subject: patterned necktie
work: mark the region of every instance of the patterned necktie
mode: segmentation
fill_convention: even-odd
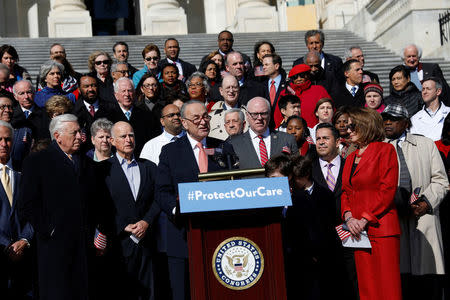
[[[2,173],[1,180],[3,187],[8,198],[9,202],[12,208],[12,201],[13,199],[12,194],[12,190],[11,186],[10,177],[7,172],[7,168],[5,164],[2,169]]]
[[[206,173],[208,170],[208,161],[206,153],[201,142],[199,142],[198,141],[197,146],[199,150],[198,166],[199,166],[200,173]]]
[[[270,92],[270,97],[271,105],[273,106],[275,99],[276,95],[275,80],[273,80],[271,81]]]
[[[355,96],[356,92],[356,86],[353,86],[351,89],[351,93],[353,97]]]
[[[267,163],[268,159],[268,156],[266,147],[265,143],[263,139],[263,135],[262,137],[261,135],[257,137],[260,139],[259,144],[260,157],[261,165],[263,166]]]
[[[93,105],[90,105],[89,108],[89,113],[90,113],[93,118],[95,114],[95,109]]]
[[[330,162],[327,166],[327,172],[326,181],[328,186],[331,191],[334,191],[335,186],[336,182],[335,181],[335,177],[334,177],[332,172],[331,169],[334,165],[331,163]]]
[[[130,111],[126,111],[125,114],[126,118],[129,120],[130,120],[131,112]]]

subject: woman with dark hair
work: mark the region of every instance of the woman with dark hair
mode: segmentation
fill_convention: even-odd
[[[113,80],[111,73],[111,69],[112,60],[110,56],[107,52],[103,51],[96,50],[89,55],[88,62],[88,67],[90,71],[89,75],[97,79],[98,88],[98,92],[99,98],[107,101],[116,103],[117,102],[114,95]]]
[[[348,156],[343,170],[342,181],[341,215],[353,238],[359,240],[362,232],[366,232],[372,248],[355,248],[354,255],[358,281],[359,295],[361,300],[402,299],[400,275],[400,228],[398,216],[394,200],[399,178],[399,171],[397,154],[393,145],[384,142],[385,135],[382,116],[377,112],[367,108],[355,108],[349,112],[349,118],[347,128],[350,140],[358,145],[359,149]]]
[[[57,95],[61,95],[67,97],[73,104],[77,100],[74,94],[63,91],[61,86],[62,80],[62,75],[64,72],[64,66],[61,64],[53,60],[49,60],[41,66],[40,75],[40,83],[44,88],[38,91],[35,96],[34,101],[36,105],[40,107],[44,107],[46,103],[52,96]]]
[[[342,106],[335,111],[333,118],[332,123],[339,132],[339,138],[340,142],[339,149],[339,153],[342,158],[346,158],[349,154],[356,150],[357,148],[356,144],[351,142],[349,138],[349,134],[347,130],[349,115],[348,113],[349,109],[347,106]]]
[[[262,81],[266,78],[263,69],[263,57],[268,54],[272,54],[275,53],[275,49],[272,43],[268,41],[264,40],[262,41],[258,41],[254,46],[254,54],[253,58],[254,58],[253,64],[254,72],[254,77],[259,80]]]
[[[27,70],[17,64],[19,57],[17,52],[15,48],[10,45],[5,44],[0,47],[0,63],[5,65],[9,68],[10,74],[10,78],[13,84],[16,81],[23,80],[23,79],[31,81],[31,77]]]
[[[316,156],[315,146],[312,140],[310,135],[310,131],[305,120],[297,115],[293,115],[287,119],[286,133],[290,134],[294,136],[296,140],[300,155],[305,156],[312,158]]]
[[[161,66],[161,76],[162,80],[161,87],[161,99],[164,100],[167,95],[171,93],[178,93],[187,94],[187,90],[186,86],[182,81],[178,79],[179,75],[179,71],[176,65],[170,64],[168,63]]]
[[[159,48],[154,44],[147,44],[142,51],[142,55],[144,62],[144,67],[140,70],[134,73],[133,78],[132,78],[135,88],[137,88],[137,86],[144,74],[150,73],[156,76],[158,80],[162,77],[161,76],[159,65],[160,58],[161,56]]]
[[[402,104],[408,111],[410,118],[423,107],[423,102],[421,92],[417,88],[413,82],[411,82],[409,69],[402,65],[398,65],[391,70],[389,74],[390,86],[390,94],[385,100],[385,105],[393,104],[398,103]]]
[[[214,86],[216,84],[221,82],[221,78],[219,66],[213,61],[209,60],[202,63],[199,68],[199,72],[201,72],[205,74],[208,78],[208,83],[210,88]]]
[[[218,66],[220,71],[224,71],[225,67],[224,59],[222,55],[218,50],[214,50],[204,57],[203,58],[201,62],[201,64],[202,64],[207,61],[211,60],[215,62]]]
[[[158,121],[159,117],[160,119],[160,114],[163,107],[165,106],[166,102],[160,98],[160,94],[161,86],[155,74],[149,73],[145,73],[141,78],[137,86],[136,90],[136,94],[137,98],[136,105],[137,106],[152,113]]]

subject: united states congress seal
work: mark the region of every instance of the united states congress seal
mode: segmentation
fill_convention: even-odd
[[[224,286],[230,289],[237,290],[243,290],[252,287],[262,276],[264,268],[264,259],[263,254],[258,246],[252,240],[242,237],[232,237],[223,241],[216,249],[212,258],[212,266],[214,274],[218,281]]]

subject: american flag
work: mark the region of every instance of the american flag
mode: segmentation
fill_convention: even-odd
[[[416,202],[418,200],[421,189],[421,187],[416,187],[414,190],[414,191],[410,198],[410,204],[414,204],[414,202]]]
[[[315,144],[314,141],[311,136],[307,136],[306,139],[307,143],[310,144],[314,145]]]
[[[282,153],[291,154],[291,152],[288,146],[284,146],[282,149]]]
[[[350,231],[345,230],[342,228],[342,224],[340,225],[335,227],[338,235],[341,240],[342,241],[344,242],[347,238],[351,236],[351,235]]]
[[[107,242],[107,237],[103,234],[100,231],[96,230],[96,234],[94,240],[94,245],[97,249],[102,250],[103,250],[106,248]]]

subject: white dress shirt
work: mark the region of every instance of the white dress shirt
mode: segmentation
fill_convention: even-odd
[[[259,146],[260,140],[257,134],[250,128],[249,127],[249,132],[251,140],[259,160],[261,161],[260,152]],[[266,147],[268,158],[269,160],[270,158],[271,142],[271,138],[269,129],[267,128],[265,132],[262,134],[263,138]]]
[[[84,100],[83,101],[83,102],[88,112],[90,112],[90,106],[92,105],[94,108],[95,114],[98,111],[99,107],[99,101],[97,100],[92,104],[89,103]]]
[[[183,71],[181,63],[180,63],[178,58],[176,61],[172,61],[171,59],[167,58],[167,60],[170,64],[174,64],[175,63],[178,69],[180,77],[184,76],[183,75]]]
[[[7,162],[6,167],[6,171],[9,176],[11,185],[11,189],[14,196],[14,179],[12,165],[11,159]],[[4,165],[0,163],[0,176],[4,174],[2,174],[3,170],[3,167]]]
[[[359,87],[358,85],[353,86],[349,84],[346,82],[345,85],[347,89],[350,93],[351,95],[352,93],[352,88],[354,87],[356,88],[355,93],[356,96],[357,91],[358,93]]]
[[[340,155],[337,155],[330,163],[334,165],[331,168],[331,172],[335,179],[336,181],[339,175],[339,172],[341,164],[341,159]],[[321,158],[319,158],[319,163],[325,180],[326,180],[328,172],[328,165],[329,163]]]
[[[150,140],[146,143],[145,144],[141,152],[140,157],[151,161],[157,165],[159,164],[159,157],[163,146],[174,141],[173,139],[175,136],[171,134],[164,130],[163,133],[156,137]],[[185,135],[185,131],[183,131],[178,135],[175,137],[179,138]]]

